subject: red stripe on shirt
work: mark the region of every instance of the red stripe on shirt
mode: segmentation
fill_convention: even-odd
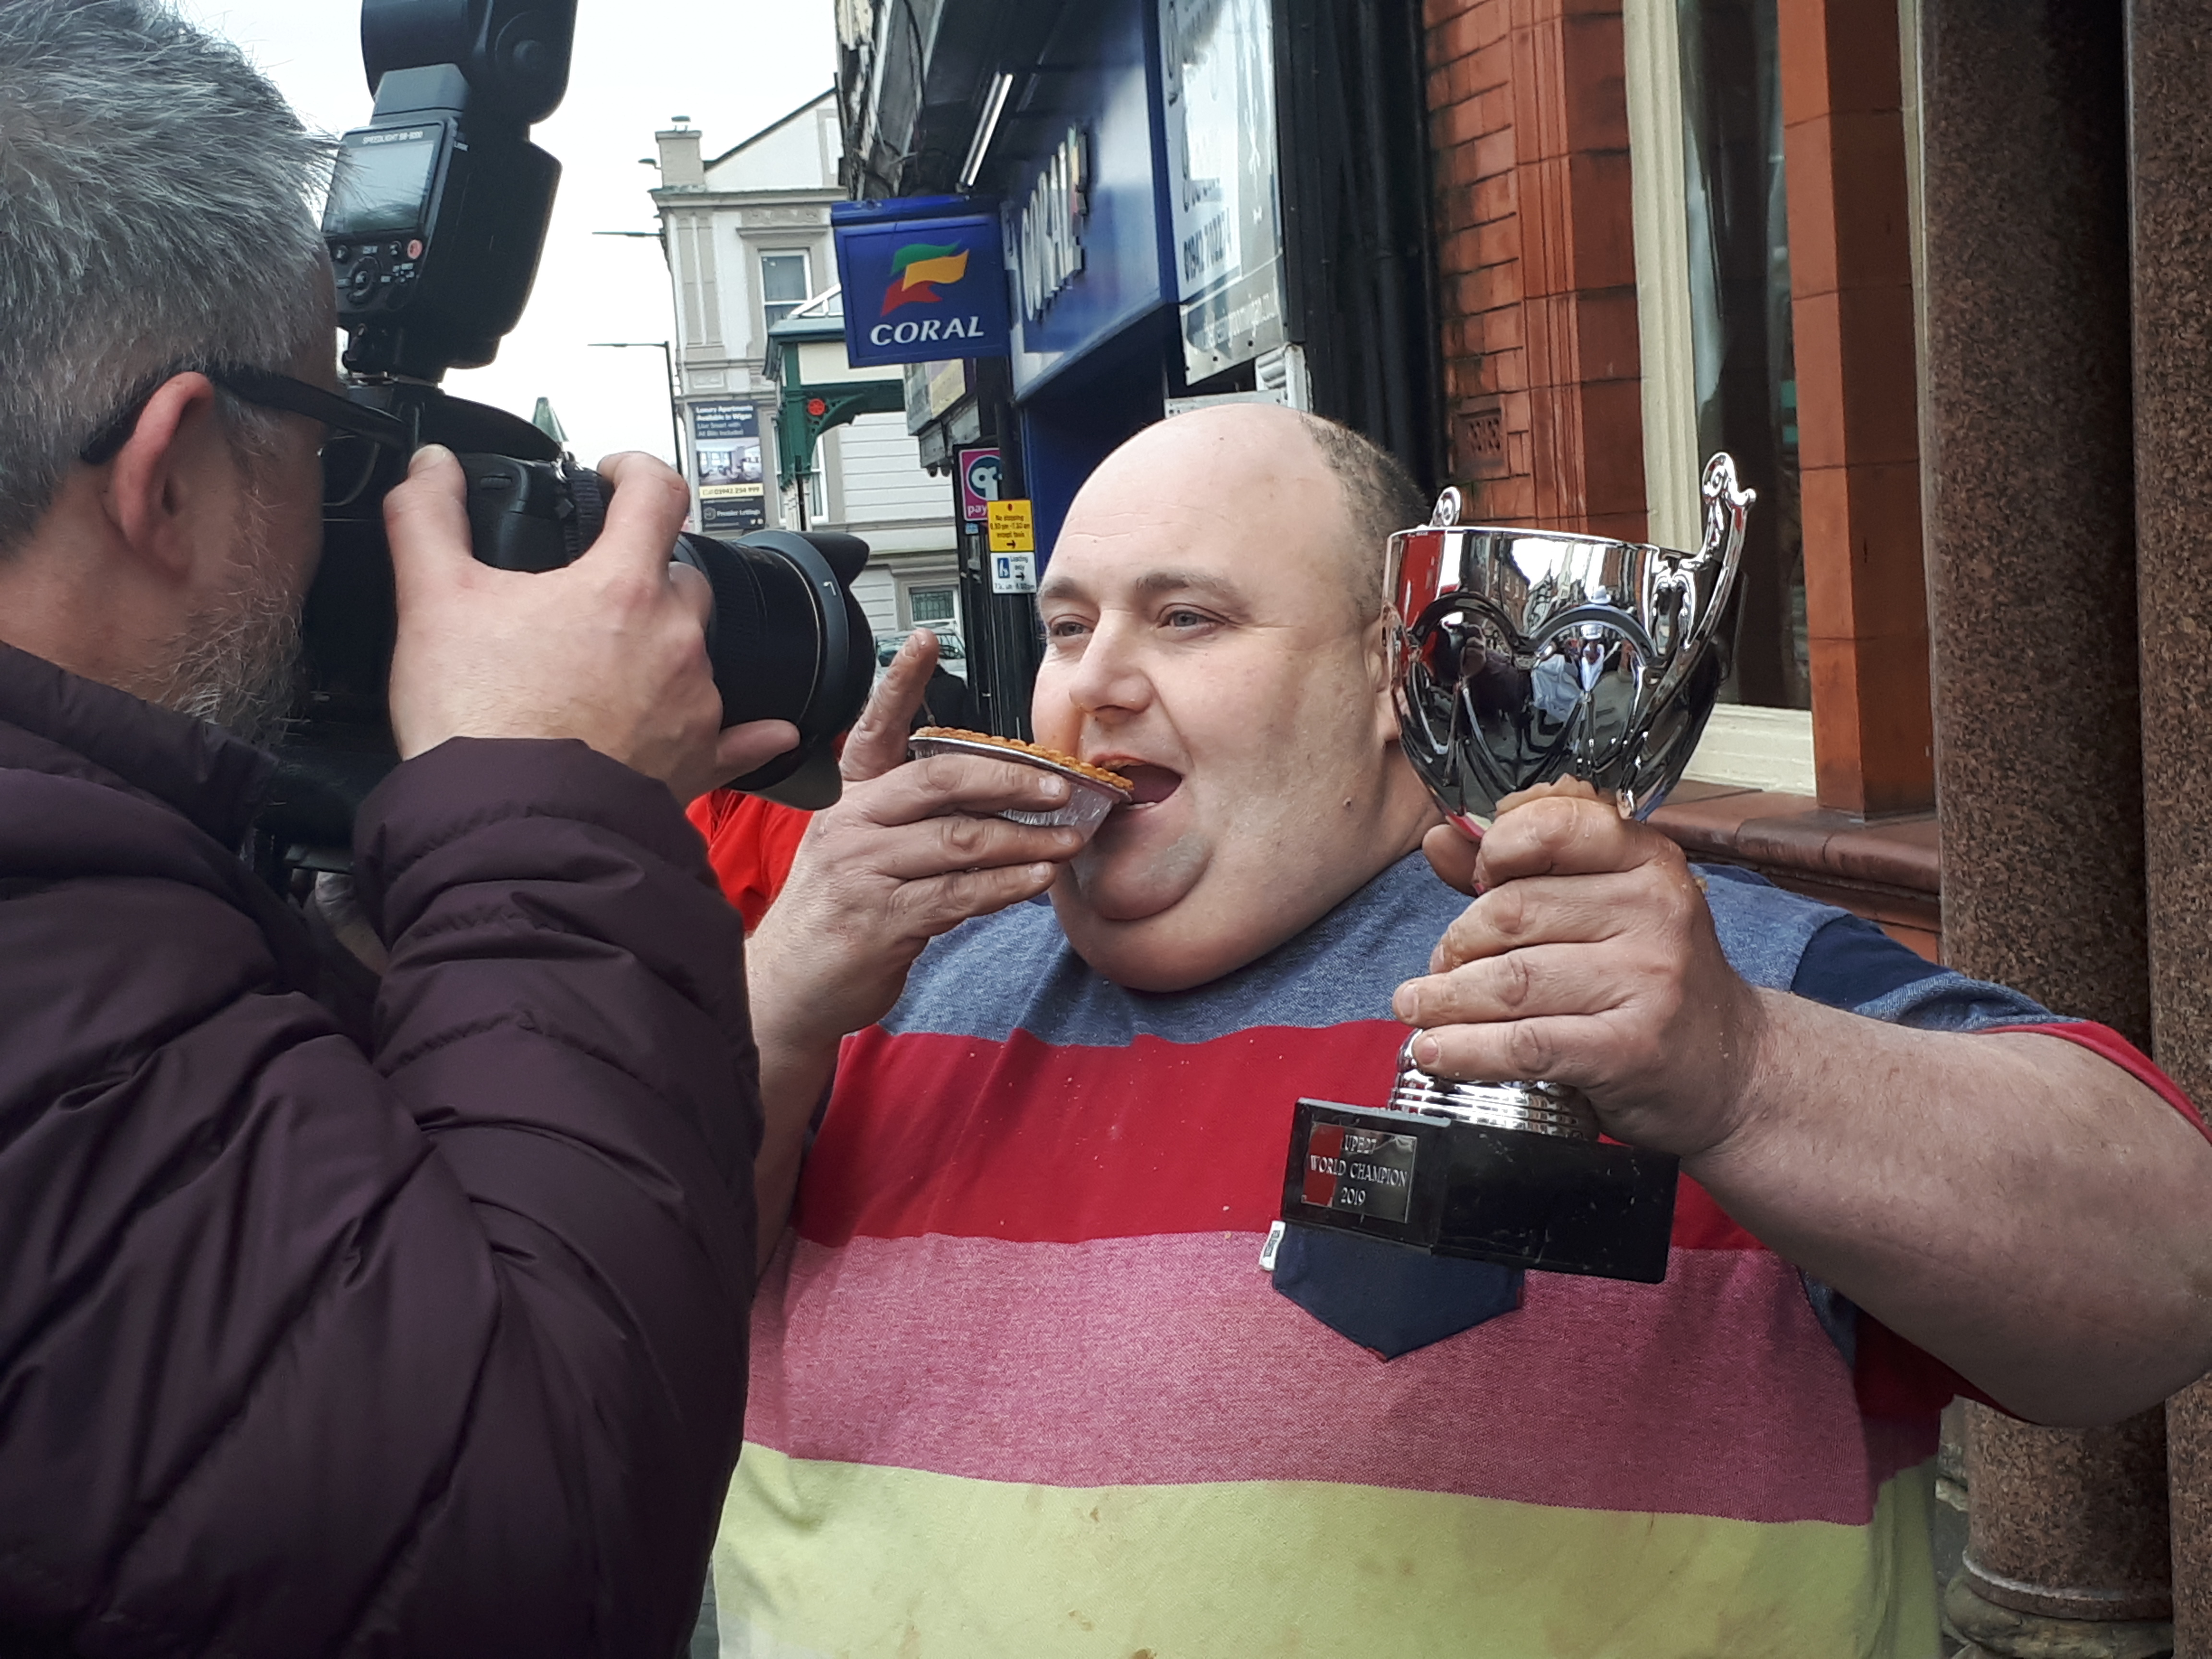
[[[1021,1030],[1003,1043],[965,1036],[869,1030],[847,1040],[832,1103],[805,1164],[793,1224],[804,1238],[834,1247],[857,1237],[891,1238],[932,1235],[1057,1243],[1204,1231],[1263,1231],[1279,1215],[1292,1110],[1300,1097],[1373,1104],[1387,1097],[1405,1031],[1393,1021],[1365,1021],[1320,1029],[1258,1027],[1204,1043],[1180,1044],[1143,1035],[1125,1047],[1051,1046]],[[1674,1240],[1680,1249],[1760,1249],[1692,1181],[1680,1186]]]
[[[2212,1129],[2197,1107],[2165,1072],[2115,1030],[2090,1021],[1995,1028],[1998,1033],[2021,1033],[2056,1036],[2084,1048],[2122,1068],[2152,1090],[2210,1139]]]
[[[801,1236],[821,1243],[932,1234],[1057,1242],[1206,1231],[1263,1231],[1278,1214],[1292,1109],[1300,1096],[1367,1103],[1387,1097],[1404,1031],[1393,1022],[1370,1021],[1320,1029],[1258,1027],[1204,1043],[1182,1045],[1141,1035],[1127,1047],[1052,1047],[1020,1030],[1006,1042],[870,1029],[846,1041],[831,1105],[806,1164],[793,1221]]]

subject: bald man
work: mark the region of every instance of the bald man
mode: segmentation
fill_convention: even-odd
[[[750,960],[770,1127],[761,1197],[771,1257],[756,1310],[751,1416],[716,1556],[725,1653],[873,1656],[1621,1655],[1625,1659],[1931,1655],[1938,1638],[1925,1510],[1936,1410],[1960,1387],[2058,1422],[2105,1420],[2154,1402],[2206,1365],[2212,1152],[2179,1097],[2115,1036],[1927,964],[1855,918],[1718,869],[1701,885],[1664,837],[1569,789],[1507,811],[1477,852],[1439,824],[1395,742],[1377,583],[1382,536],[1425,516],[1402,472],[1351,434],[1279,409],[1237,405],[1146,432],[1102,465],[1074,504],[1037,599],[1048,645],[1033,706],[1040,740],[1130,775],[1137,794],[1089,843],[989,815],[1057,801],[1058,781],[1003,762],[904,758],[905,713],[929,668],[923,645],[899,659],[846,752],[847,798],[816,820]],[[1442,1074],[1578,1083],[1614,1137],[1682,1157],[1675,1247],[1663,1285],[1516,1273],[1294,1227],[1263,1273],[1295,1099],[1379,1100],[1410,1025]]]

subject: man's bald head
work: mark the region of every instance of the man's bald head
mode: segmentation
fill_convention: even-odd
[[[1300,931],[1418,843],[1435,811],[1399,744],[1379,596],[1384,539],[1420,517],[1419,498],[1395,462],[1350,432],[1278,405],[1219,404],[1148,428],[1097,467],[1071,507],[1036,599],[1047,643],[1031,707],[1037,740],[1131,778],[1136,799],[1112,815],[1055,890],[1054,902],[1078,953],[1116,983],[1154,992],[1189,988],[1250,962]]]
[[[1137,434],[1098,467],[1079,497],[1077,513],[1088,519],[1103,507],[1110,512],[1133,491],[1150,498],[1181,495],[1192,507],[1204,503],[1224,515],[1280,508],[1301,536],[1340,569],[1362,623],[1381,613],[1383,548],[1391,533],[1427,522],[1428,505],[1403,464],[1363,435],[1330,420],[1270,404],[1237,404],[1211,406],[1152,427]]]

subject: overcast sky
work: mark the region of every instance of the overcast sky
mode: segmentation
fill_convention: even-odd
[[[578,454],[588,462],[618,449],[644,449],[673,460],[665,365],[659,350],[593,350],[590,341],[658,341],[672,337],[671,289],[658,243],[595,235],[593,231],[653,230],[654,171],[637,163],[655,153],[652,133],[681,114],[703,131],[707,154],[714,156],[830,87],[835,71],[833,0],[580,0],[574,67],[566,103],[533,137],[564,165],[561,195],[530,310],[491,368],[448,376],[448,390],[530,416],[538,396],[550,397]],[[309,124],[333,134],[367,122],[372,106],[358,49],[358,0],[178,0],[186,15],[241,45]]]

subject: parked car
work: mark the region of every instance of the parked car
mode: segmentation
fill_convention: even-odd
[[[967,659],[963,644],[959,634],[949,630],[931,629],[937,634],[940,662],[949,672],[965,679],[968,674]],[[888,667],[911,629],[899,634],[879,636],[878,646],[878,673]]]

